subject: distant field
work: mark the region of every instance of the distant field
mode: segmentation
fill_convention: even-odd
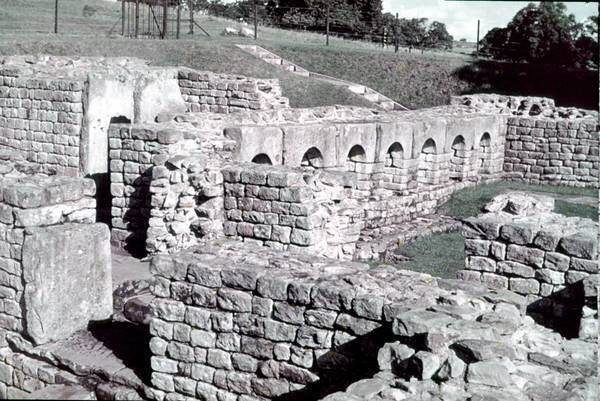
[[[598,82],[596,72],[580,72],[529,65],[518,65],[473,59],[468,48],[458,49],[454,52],[414,51],[410,54],[404,48],[396,55],[391,48],[383,49],[374,43],[331,38],[331,46],[325,48],[323,35],[319,34],[259,27],[259,44],[310,70],[368,85],[410,108],[430,107],[447,103],[451,95],[479,92],[549,96],[555,98],[559,105],[575,106],[596,109],[598,102]],[[370,107],[370,103],[342,88],[330,84],[295,76],[277,69],[244,53],[235,47],[235,43],[255,43],[253,39],[220,36],[225,27],[239,24],[218,18],[197,15],[196,20],[212,37],[207,37],[199,29],[195,29],[195,35],[188,35],[188,25],[184,22],[182,26],[182,41],[139,40],[120,38],[120,3],[97,0],[59,0],[59,35],[53,35],[54,0],[1,0],[0,15],[0,54],[43,53],[74,56],[133,56],[147,59],[158,65],[181,65],[223,73],[239,74],[267,78],[278,78],[293,107],[306,107],[336,104],[344,104]]]

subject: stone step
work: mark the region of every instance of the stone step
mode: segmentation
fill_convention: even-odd
[[[348,90],[356,94],[362,95],[366,93],[366,87],[361,85],[350,85],[352,86],[348,86]]]
[[[387,101],[382,101],[378,103],[380,107],[387,111],[392,111],[396,109],[396,103],[390,100],[385,100]]]
[[[376,93],[366,93],[368,94],[363,94],[363,97],[371,102],[376,103],[378,103],[380,99],[380,96]]]

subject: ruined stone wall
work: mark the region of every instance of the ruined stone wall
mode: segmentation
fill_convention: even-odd
[[[598,325],[591,322],[579,325],[581,317],[597,319],[597,306],[587,301],[585,311],[583,307],[585,298],[591,297],[589,288],[586,295],[583,290],[583,280],[587,279],[597,283],[599,277],[598,254],[598,224],[589,219],[571,218],[551,213],[539,213],[525,217],[501,212],[484,214],[476,218],[467,219],[464,231],[465,241],[466,269],[459,273],[460,277],[467,280],[481,281],[494,288],[508,289],[516,293],[528,296],[531,303],[530,310],[554,325],[565,325],[580,331],[568,334],[595,341],[598,333]]]
[[[314,190],[305,182],[301,171],[287,168],[273,168],[266,166],[245,163],[238,166],[233,166],[223,170],[225,184],[225,199],[226,221],[224,227],[225,235],[241,238],[245,241],[252,241],[282,250],[304,248],[314,252],[322,248],[325,235],[323,228],[325,223],[324,216],[319,213],[320,209],[319,200],[315,198]]]
[[[112,207],[111,212],[112,242],[136,252],[144,253],[149,224],[152,196],[150,189],[153,167],[163,165],[169,158],[171,154],[175,154],[188,144],[184,141],[182,132],[176,130],[168,129],[164,126],[150,124],[146,125],[112,124],[109,133],[110,182],[112,199],[111,203]]]
[[[84,84],[83,80],[28,76],[22,73],[17,68],[0,67],[0,149],[13,152],[20,155],[30,162],[40,165],[45,172],[71,176],[79,176],[80,152],[80,142],[83,114],[83,98]]]
[[[0,348],[0,399],[24,399],[31,393],[35,391],[54,384],[72,384],[77,383],[76,376],[69,372],[59,368],[48,362],[37,359],[19,352],[14,352],[8,347]]]
[[[224,183],[221,169],[224,163],[231,161],[231,150],[235,145],[229,141],[209,136],[200,141],[202,153],[197,155],[174,155],[162,165],[155,166],[152,172],[152,180],[150,186],[152,208],[146,245],[146,250],[150,253],[174,252],[205,241],[223,236],[223,226],[225,218],[224,201]]]
[[[151,268],[156,280],[152,290],[156,297],[156,316],[151,320],[152,388],[147,393],[154,400],[188,399],[228,399],[240,401],[282,399],[342,401],[349,400],[407,399],[416,395],[444,399],[495,398],[528,399],[530,395],[552,400],[556,395],[580,395],[582,400],[595,391],[595,344],[568,340],[538,325],[525,315],[527,302],[525,297],[500,289],[492,289],[477,283],[441,279],[388,266],[376,266],[316,257],[303,253],[285,252],[238,242],[219,240],[174,255],[154,257]],[[565,387],[564,371],[571,365],[569,383],[578,383]],[[555,385],[547,383],[551,376]]]
[[[179,72],[179,82],[180,90],[189,112],[211,112],[224,114],[244,110],[263,110],[283,108],[289,108],[289,102],[287,98],[283,97],[278,80],[248,78],[243,76],[235,76],[182,68]]]
[[[23,398],[26,394],[50,384],[71,382],[73,376],[50,364],[13,350],[12,343],[26,341],[42,343],[67,336],[87,325],[87,319],[94,314],[84,304],[89,301],[97,311],[108,305],[108,315],[106,309],[95,316],[102,319],[109,316],[112,308],[110,292],[104,292],[106,281],[110,290],[110,277],[105,281],[99,280],[99,276],[106,273],[105,267],[90,269],[87,265],[77,262],[81,255],[66,255],[78,249],[71,249],[75,237],[93,247],[103,246],[98,242],[102,236],[108,245],[108,229],[94,224],[96,217],[95,187],[93,180],[53,176],[26,176],[9,163],[2,163],[1,168],[0,186],[3,194],[0,203],[0,290],[1,294],[0,311],[0,398]],[[68,271],[67,262],[68,257],[82,271],[77,273],[68,272],[68,280],[63,273]],[[88,277],[94,283],[86,282],[88,288],[82,293],[78,277]],[[98,265],[106,261],[86,249],[84,257],[92,257]],[[77,288],[78,297],[68,290],[72,284]],[[64,311],[65,302],[68,306],[69,314]],[[108,260],[108,271],[110,276],[110,259]],[[56,297],[62,298],[64,302],[56,301]],[[101,292],[95,290],[102,287]]]
[[[505,177],[512,180],[523,181],[535,184],[545,184],[584,187],[598,187],[599,172],[599,127],[596,119],[559,119],[524,117],[509,117],[507,122],[506,149],[504,163]]]
[[[0,205],[2,218],[0,244],[0,271],[2,296],[0,318],[0,343],[5,345],[5,336],[7,331],[20,332],[24,330],[24,310],[22,310],[24,291],[22,262],[23,262],[23,247],[28,231],[30,235],[33,229],[73,222],[94,223],[96,213],[94,196],[95,188],[92,181],[59,177],[51,178],[5,177],[1,181],[3,195]]]
[[[248,244],[220,242],[206,247],[199,247],[172,257],[160,255],[153,259],[152,270],[157,280],[152,292],[157,296],[156,317],[151,321],[152,383],[155,388],[154,399],[164,399],[191,396],[248,399],[268,399],[300,389],[320,379],[334,380],[354,373],[345,369],[356,369],[369,364],[361,353],[374,346],[367,341],[360,347],[334,350],[389,323],[392,310],[384,293],[364,293],[360,277],[368,271],[367,265],[357,265],[295,254],[285,254]],[[405,279],[419,287],[421,275],[415,274],[414,278]],[[383,333],[376,341],[383,341],[387,336]]]

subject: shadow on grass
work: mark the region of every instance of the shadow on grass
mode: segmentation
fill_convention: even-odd
[[[553,98],[559,106],[570,106],[596,110],[598,103],[598,84],[597,71],[567,69],[555,66],[523,63],[514,63],[489,60],[479,60],[463,66],[454,71],[453,75],[460,80],[469,83],[470,87],[465,93],[495,93],[511,95],[543,96]]]

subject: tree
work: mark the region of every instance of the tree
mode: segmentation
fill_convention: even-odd
[[[433,21],[430,25],[427,32],[425,39],[425,47],[436,48],[451,49],[453,44],[453,38],[447,31],[445,24],[437,21]]]
[[[539,5],[531,3],[518,12],[509,23],[506,28],[495,28],[489,32],[482,41],[482,52],[489,54],[493,57],[515,61],[540,62],[566,66],[576,66],[586,62],[582,57],[587,61],[593,52],[591,41],[593,38],[586,36],[586,32],[597,31],[597,18],[591,18],[586,25],[577,22],[574,16],[566,13],[566,7],[563,3],[547,2],[542,1]]]
[[[409,52],[414,48],[421,48],[425,43],[427,35],[427,30],[426,26],[427,18],[413,18],[411,19],[400,19],[397,35],[399,43],[409,47]]]
[[[508,28],[499,28],[497,27],[490,30],[481,41],[481,52],[488,55],[498,59],[506,57],[511,50],[508,44]]]

